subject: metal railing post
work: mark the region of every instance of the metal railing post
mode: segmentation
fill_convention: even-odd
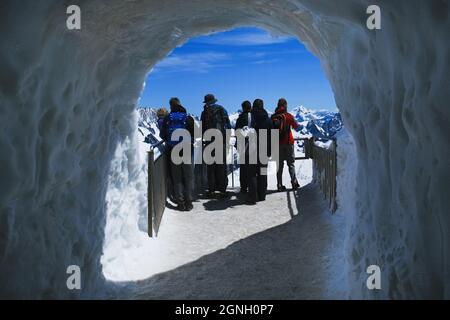
[[[337,209],[337,203],[336,199],[337,195],[337,140],[335,137],[333,140],[333,187],[333,197],[332,208],[332,212],[335,213]]]
[[[234,148],[235,147],[231,146],[231,150],[232,164],[232,188],[236,187],[235,186],[234,177],[235,164],[234,157]]]
[[[313,159],[313,170],[315,179],[318,183],[323,194],[328,203],[331,212],[335,213],[337,209],[336,194],[337,196],[337,142],[335,138],[331,139],[332,143],[329,149],[325,149],[316,145],[313,137],[307,141],[308,145],[307,158]]]
[[[148,204],[148,235],[149,237],[153,237],[153,181],[154,175],[153,177],[154,163],[154,149],[155,148],[151,147],[149,152],[148,153],[148,184],[147,182],[148,188],[147,192]]]

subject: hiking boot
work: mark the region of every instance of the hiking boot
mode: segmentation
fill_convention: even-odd
[[[287,190],[285,186],[283,185],[277,185],[278,192],[283,192]]]
[[[219,194],[219,198],[223,199],[228,198],[228,196],[227,192],[220,192]]]
[[[252,206],[257,204],[256,201],[248,199],[246,202],[246,205],[248,205]]]
[[[186,206],[184,202],[182,202],[178,204],[177,209],[179,211],[184,211],[186,210]]]
[[[187,202],[185,206],[185,211],[192,211],[193,209],[193,204],[191,202]]]
[[[212,199],[214,196],[214,192],[208,191],[204,194],[204,197],[208,199]]]
[[[297,180],[296,180],[292,182],[292,186],[293,190],[296,190],[300,188],[300,186]]]

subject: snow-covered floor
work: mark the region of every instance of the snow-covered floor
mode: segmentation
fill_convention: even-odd
[[[246,206],[243,199],[236,195],[224,200],[200,200],[194,204],[194,210],[190,213],[166,210],[157,240],[145,238],[146,245],[134,251],[130,250],[122,261],[115,280],[141,280],[137,282],[127,282],[126,296],[134,298],[149,299],[264,299],[268,298],[279,299],[345,298],[345,289],[343,248],[345,227],[344,218],[338,215],[331,215],[317,186],[311,183],[312,171],[311,160],[297,161],[297,175],[303,187],[298,191],[275,192],[276,181],[274,175],[269,175],[269,193],[266,201],[253,206]],[[113,264],[108,266],[110,278],[114,281]],[[285,175],[286,186],[289,180]]]

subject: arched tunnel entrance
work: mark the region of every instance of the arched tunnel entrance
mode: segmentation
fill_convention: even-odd
[[[294,37],[276,37],[261,29],[245,27],[191,39],[157,64],[147,78],[138,106],[153,106],[152,109],[138,107],[139,119],[136,133],[137,154],[124,151],[130,148],[130,140],[118,146],[111,167],[106,196],[107,215],[102,259],[103,273],[109,281],[128,281],[146,279],[161,273],[166,273],[165,282],[179,280],[167,280],[183,266],[209,255],[219,261],[228,257],[229,263],[236,262],[235,268],[249,270],[236,279],[231,278],[232,272],[218,271],[208,267],[199,268],[197,277],[202,278],[202,285],[190,285],[171,293],[194,297],[196,292],[206,292],[201,288],[210,288],[218,298],[226,293],[216,285],[211,287],[210,281],[221,282],[229,287],[234,282],[234,296],[249,295],[248,281],[256,288],[279,271],[275,266],[293,264],[297,280],[283,276],[284,290],[276,290],[282,283],[273,284],[258,292],[260,297],[277,297],[281,294],[298,298],[302,294],[286,288],[291,283],[302,283],[302,287],[308,286],[303,279],[329,278],[326,269],[342,269],[344,252],[342,245],[345,227],[338,228],[338,217],[330,218],[328,210],[319,200],[320,191],[311,189],[312,175],[312,161],[305,158],[303,138],[308,136],[307,119],[317,118],[336,119],[340,116],[334,112],[334,98],[317,60]],[[304,190],[292,190],[289,172],[285,170],[284,184],[290,189],[277,195],[275,162],[269,164],[267,201],[253,207],[246,205],[248,195],[241,193],[240,176],[234,137],[228,150],[228,160],[235,159],[229,167],[227,199],[205,199],[207,180],[206,168],[200,164],[196,166],[194,212],[180,212],[173,197],[166,201],[166,194],[162,190],[168,179],[167,151],[164,146],[153,151],[152,173],[147,173],[150,145],[160,145],[160,129],[157,124],[155,106],[164,105],[173,94],[182,99],[182,104],[195,118],[200,119],[204,93],[212,89],[227,112],[234,129],[243,99],[263,98],[267,111],[273,113],[280,93],[289,100],[289,110],[299,121],[304,131],[296,133],[297,178]],[[149,226],[148,215],[153,216],[147,199],[148,187],[154,188],[150,197],[156,209],[152,239],[147,238]],[[336,268],[318,262],[319,258],[334,256],[339,256]],[[300,100],[311,105],[329,108],[317,112],[301,107]],[[164,297],[171,295],[159,285],[153,284],[152,296],[165,291]],[[283,236],[273,237],[277,230],[267,230],[285,224]],[[265,238],[265,246],[247,238],[261,232],[258,242]],[[242,258],[241,247],[252,253],[252,258]],[[201,152],[197,142],[194,152],[195,164]],[[311,225],[299,222],[286,224],[300,216]],[[315,272],[317,276],[305,271],[305,265]],[[303,290],[303,297],[312,294],[311,290]],[[164,214],[161,227],[158,214]],[[258,278],[253,274],[256,269],[260,269]],[[307,90],[321,93],[321,98]],[[217,253],[226,247],[228,253]],[[240,241],[245,246],[231,245]],[[196,177],[203,172],[203,180]],[[304,195],[314,195],[310,200]],[[333,239],[334,232],[340,235]],[[320,296],[318,288],[315,297]],[[155,94],[159,98],[149,98]],[[295,247],[294,252],[287,247]]]
[[[449,167],[446,161],[449,111],[445,104],[449,97],[449,48],[447,31],[450,27],[449,8],[447,1],[377,1],[382,8],[383,26],[381,30],[368,30],[365,25],[367,1],[344,1],[338,6],[332,1],[242,1],[225,0],[212,3],[201,1],[165,1],[164,5],[150,1],[136,1],[131,4],[120,1],[75,1],[83,11],[82,30],[66,30],[66,3],[52,0],[43,3],[32,1],[3,1],[0,6],[2,36],[0,41],[1,91],[3,134],[0,138],[2,175],[0,196],[1,206],[0,270],[1,296],[26,298],[59,297],[100,297],[110,295],[113,285],[102,278],[100,260],[105,223],[105,193],[110,163],[118,143],[125,141],[135,128],[135,119],[131,116],[145,76],[149,69],[173,48],[196,35],[241,25],[254,25],[298,37],[320,60],[333,88],[338,106],[357,146],[358,162],[357,215],[349,218],[351,224],[347,244],[349,285],[351,297],[376,298],[449,298],[449,219],[447,214]],[[384,289],[376,293],[367,290],[365,284],[367,263],[381,266]],[[66,285],[68,265],[80,265],[84,284],[81,292],[68,291]]]

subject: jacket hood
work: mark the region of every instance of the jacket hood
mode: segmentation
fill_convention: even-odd
[[[261,110],[259,107],[258,109],[254,109],[250,112],[254,115],[257,116],[268,116],[268,114],[266,110],[261,108]]]
[[[212,103],[208,104],[205,104],[204,106],[204,110],[205,110],[209,107],[220,107],[224,108],[222,106],[216,103]]]
[[[286,107],[282,106],[281,107],[277,107],[275,111],[276,114],[280,114],[288,112],[287,111]]]
[[[176,112],[187,113],[186,109],[183,106],[179,105],[177,106],[176,106],[172,108],[171,107],[171,112]]]
[[[266,120],[268,118],[268,114],[266,110],[264,109],[253,109],[251,112],[252,116],[253,116],[255,121],[257,122]]]

